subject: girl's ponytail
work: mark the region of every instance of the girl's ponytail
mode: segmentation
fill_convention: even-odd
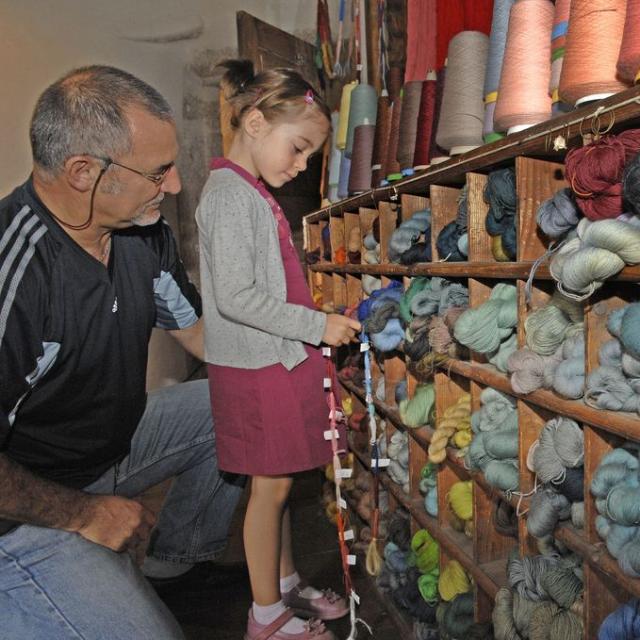
[[[221,62],[218,66],[225,68],[226,70],[221,80],[220,85],[226,99],[231,100],[240,94],[245,93],[250,86],[255,77],[253,61],[245,59],[240,59],[236,60],[228,60]]]

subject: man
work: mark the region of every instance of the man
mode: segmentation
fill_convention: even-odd
[[[149,337],[153,326],[167,330],[190,354],[202,359],[202,328],[199,296],[185,274],[170,227],[161,220],[159,208],[165,194],[177,194],[182,186],[175,162],[178,151],[175,123],[169,104],[153,88],[127,73],[110,67],[92,66],[72,71],[45,91],[35,107],[30,132],[34,164],[31,178],[0,203],[0,636],[7,640],[74,638],[127,640],[183,638],[178,625],[127,553],[152,532],[143,571],[156,577],[178,575],[197,562],[213,559],[222,551],[241,486],[218,474],[207,385],[204,380],[144,394]],[[158,519],[133,497],[152,485],[176,476]]]

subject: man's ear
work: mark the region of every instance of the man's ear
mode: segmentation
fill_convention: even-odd
[[[69,157],[65,162],[64,167],[64,175],[69,185],[80,192],[84,192],[91,191],[104,165],[98,159],[83,155]]]
[[[267,124],[266,120],[263,113],[259,109],[253,108],[247,114],[242,121],[242,125],[245,133],[254,139],[260,133]]]

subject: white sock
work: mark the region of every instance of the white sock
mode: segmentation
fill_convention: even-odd
[[[282,594],[287,593],[290,591],[300,583],[301,579],[298,573],[294,571],[294,573],[286,577],[280,578],[280,590]]]
[[[268,625],[272,622],[287,610],[282,600],[271,605],[261,606],[253,602],[252,607],[253,616],[257,623],[264,625]],[[304,632],[306,624],[301,618],[293,617],[281,628],[285,633],[296,634]]]
[[[185,573],[193,567],[195,563],[186,563],[160,560],[150,556],[146,556],[141,567],[142,573],[147,577],[160,579],[177,577]]]
[[[297,571],[292,574],[280,579],[280,587],[281,593],[288,593],[302,581]],[[322,597],[322,593],[312,587],[308,586],[301,590],[299,595],[307,599],[313,599]]]

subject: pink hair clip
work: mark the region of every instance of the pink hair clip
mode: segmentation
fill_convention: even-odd
[[[252,105],[256,105],[260,100],[264,94],[264,90],[262,88],[258,88],[256,91],[254,99]]]
[[[304,97],[304,101],[309,105],[313,104],[314,100],[314,96],[313,91],[312,89],[308,89],[305,94]]]

